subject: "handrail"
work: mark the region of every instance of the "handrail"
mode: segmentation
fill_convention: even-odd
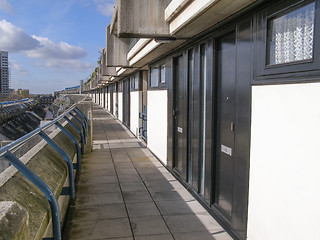
[[[141,138],[145,141],[147,141],[147,125],[146,127],[147,121],[147,109],[145,105],[143,107],[143,112],[139,112],[139,117],[142,121],[142,125],[139,129],[139,136],[141,136]]]
[[[84,146],[85,136],[87,136],[88,130],[88,123],[87,119],[81,110],[74,104],[65,112],[50,122],[41,127],[36,129],[11,143],[7,145],[0,149],[0,156],[5,158],[15,167],[27,178],[35,185],[37,186],[46,197],[48,199],[52,213],[53,233],[53,238],[56,240],[61,240],[60,216],[59,211],[59,207],[57,203],[57,200],[51,189],[36,175],[24,164],[16,157],[12,154],[12,150],[16,149],[28,141],[32,138],[38,135],[42,137],[50,146],[62,156],[67,163],[69,175],[69,181],[70,189],[69,193],[71,198],[75,197],[74,192],[75,194],[74,176],[73,172],[74,170],[73,165],[71,160],[64,150],[55,143],[50,137],[43,132],[51,126],[58,126],[61,131],[75,143],[77,155],[77,163],[78,165],[77,170],[80,170],[80,158],[79,143],[75,142],[75,138],[58,122],[63,119],[70,123],[74,123],[66,116],[68,115],[72,116],[83,128],[83,134],[81,131],[75,124],[69,124],[77,130],[80,135],[82,148],[82,150]],[[77,118],[76,115],[81,117]]]
[[[39,128],[38,128],[27,134],[0,149],[0,157],[2,157],[7,151],[11,151],[19,147],[26,142],[31,138],[35,136],[41,131],[43,131],[54,125],[57,121],[59,121],[75,109],[75,103],[74,105],[70,107],[67,111],[60,115],[56,118],[50,122]]]

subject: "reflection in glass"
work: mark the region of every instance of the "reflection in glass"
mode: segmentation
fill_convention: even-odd
[[[165,65],[161,65],[160,68],[160,83],[165,83],[166,82],[165,69]]]
[[[151,81],[150,86],[153,87],[157,87],[159,82],[158,79],[159,81],[159,75],[158,68],[153,68],[151,71]]]

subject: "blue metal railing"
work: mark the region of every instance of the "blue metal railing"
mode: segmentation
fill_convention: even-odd
[[[0,149],[0,157],[4,157],[6,159],[15,167],[38,188],[43,192],[49,202],[52,214],[53,235],[53,239],[57,240],[61,240],[60,212],[57,200],[53,192],[46,183],[35,174],[14,155],[12,151],[17,149],[32,138],[36,136],[40,136],[56,151],[60,154],[67,163],[69,176],[69,193],[71,198],[75,198],[74,170],[74,166],[68,154],[51,139],[44,131],[54,125],[55,125],[68,137],[72,140],[76,147],[77,153],[77,159],[76,168],[79,172],[81,169],[81,157],[80,155],[84,153],[84,145],[86,141],[85,138],[88,133],[88,121],[86,117],[79,108],[74,105],[58,117],[47,124],[27,134],[13,142]],[[79,133],[81,141],[81,148],[77,140],[59,121],[63,119],[68,121],[67,122]],[[70,120],[68,116],[72,116],[81,126],[83,131],[75,124]],[[58,195],[62,195],[64,191],[63,191]]]
[[[139,112],[139,118],[142,119],[142,127],[139,128],[139,136],[141,136],[141,138],[145,141],[147,141],[147,108],[145,104],[143,107],[143,113]]]

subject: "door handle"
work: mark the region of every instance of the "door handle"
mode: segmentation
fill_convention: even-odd
[[[176,116],[177,114],[177,110],[173,110],[172,113],[173,116]]]
[[[234,131],[234,126],[235,128],[234,124],[235,126],[234,122],[231,122],[230,125],[230,131],[234,132],[232,131]]]

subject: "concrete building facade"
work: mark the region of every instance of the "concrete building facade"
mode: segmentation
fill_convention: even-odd
[[[6,51],[1,51],[0,49],[0,90],[3,98],[7,98],[9,95],[10,77],[8,59],[8,52]]]
[[[107,27],[106,44],[99,67],[101,79],[97,76],[89,85],[91,89],[86,91],[91,94],[93,101],[101,105],[126,125],[133,134],[146,140],[147,146],[168,169],[184,184],[235,239],[250,240],[316,239],[320,234],[316,218],[320,212],[319,204],[320,192],[317,184],[320,180],[319,144],[320,128],[320,112],[318,106],[320,99],[320,1],[298,0],[267,1],[257,0],[179,0],[173,1],[151,0],[137,0],[133,1],[117,0],[111,25]]]

